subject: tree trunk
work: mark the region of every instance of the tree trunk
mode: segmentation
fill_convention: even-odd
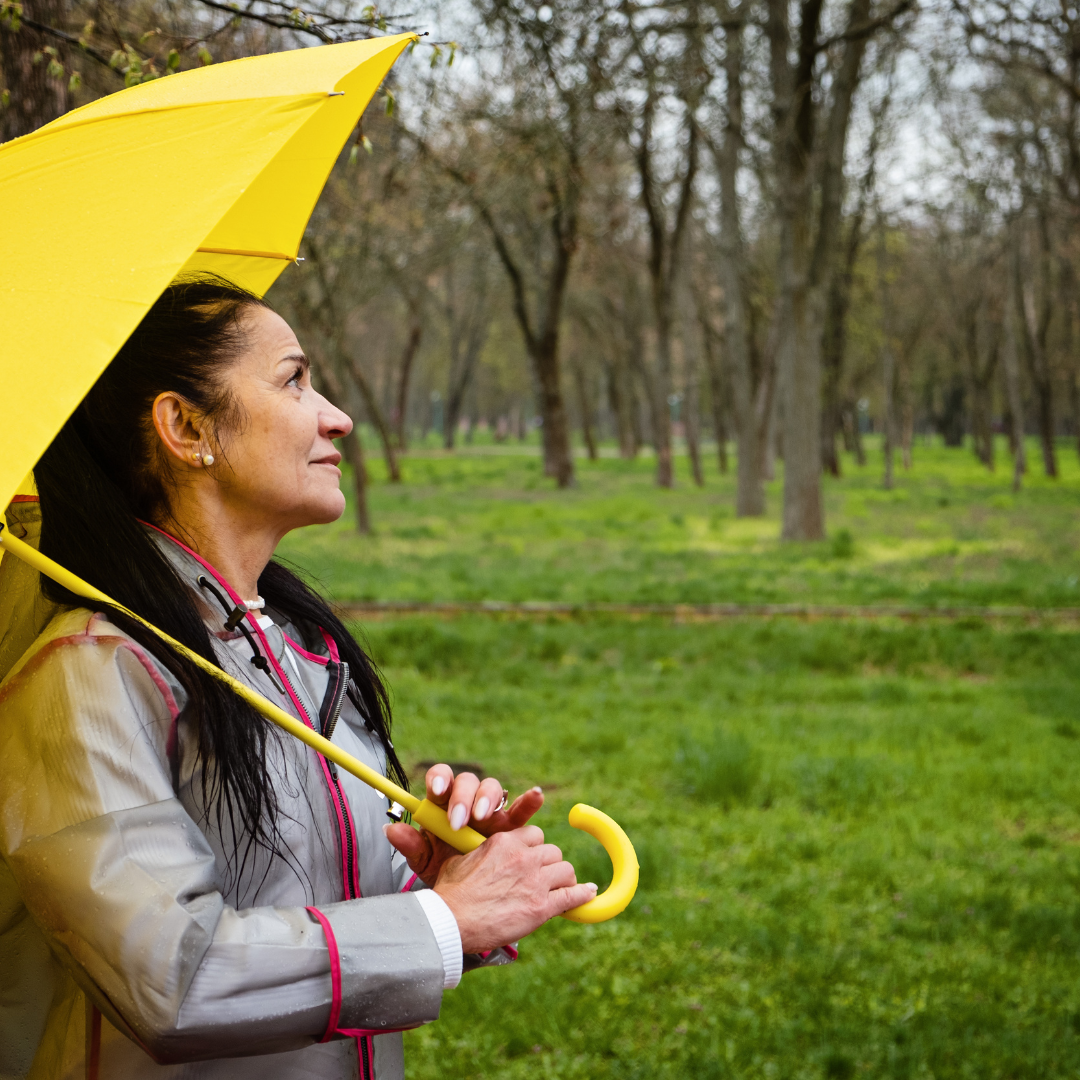
[[[57,49],[57,62],[66,69],[70,61],[70,50],[61,40],[23,23],[16,32],[6,20],[0,23],[0,74],[10,95],[10,103],[5,107],[0,107],[0,143],[29,133],[59,117],[72,107],[72,99],[66,71],[58,79],[48,74],[50,55],[45,55],[35,63],[33,58],[47,48]],[[23,17],[45,25],[63,29],[69,8],[62,0],[22,0]]]
[[[712,328],[703,317],[701,328],[705,359],[710,384],[710,399],[714,431],[717,444],[718,464],[720,473],[725,476],[728,471],[728,454],[727,450],[728,434],[726,422],[726,407],[727,398],[722,361],[722,353],[714,341]]]
[[[685,386],[683,423],[692,476],[697,487],[704,486],[704,479],[700,451],[699,411],[700,401],[700,373],[702,364],[701,331],[693,294],[684,272],[680,277],[678,293],[681,324],[680,329]]]
[[[632,417],[633,399],[632,388],[626,385],[626,365],[616,354],[605,363],[605,377],[607,388],[609,406],[614,416],[620,456],[624,459],[633,459],[637,453]]]
[[[555,479],[560,488],[570,487],[574,482],[574,472],[567,416],[560,383],[560,370],[557,335],[553,333],[533,342],[530,354],[537,380],[542,421],[541,431],[545,465],[545,474]]]
[[[999,345],[996,335],[992,335],[987,311],[988,301],[985,289],[969,318],[966,335],[966,341],[971,387],[971,421],[974,451],[977,458],[992,472],[994,468],[994,447],[992,413],[993,407],[993,378],[997,364]]]
[[[740,154],[744,146],[743,85],[743,63],[744,23],[734,21],[726,26],[724,63],[726,88],[723,139],[714,150],[720,189],[720,236],[717,250],[724,309],[724,355],[729,376],[737,447],[736,517],[762,516],[765,512],[764,478],[766,434],[772,407],[773,372],[771,363],[753,363],[756,357],[751,345],[749,303],[744,277],[745,263],[738,184]]]
[[[815,540],[824,537],[824,513],[821,488],[821,348],[826,303],[835,266],[843,189],[844,158],[853,99],[869,34],[860,31],[868,21],[871,0],[851,0],[846,21],[848,31],[831,89],[831,105],[819,147],[815,145],[816,110],[814,83],[823,0],[801,0],[797,42],[790,33],[788,0],[769,0],[766,23],[773,102],[779,241],[778,268],[780,331],[779,357],[781,370],[784,454],[784,498],[782,540]],[[814,209],[812,163],[818,161],[820,194],[815,242],[811,237],[811,219]]]
[[[1077,361],[1075,355],[1074,323],[1076,286],[1076,278],[1070,259],[1065,256],[1059,256],[1059,304],[1062,320],[1062,336],[1061,349],[1065,365],[1065,376],[1067,385],[1074,437],[1077,441],[1077,451],[1080,456],[1080,385],[1078,381]]]
[[[352,472],[355,517],[358,533],[369,535],[371,531],[367,500],[368,478],[358,426],[354,424],[349,433],[341,439],[343,455]],[[321,351],[312,350],[313,373],[318,381],[318,388],[330,402],[343,411],[346,397],[344,388],[338,374],[326,360]]]
[[[345,365],[363,399],[368,418],[376,428],[381,443],[390,481],[396,483],[402,481],[392,434],[372,389],[357,361],[344,347],[342,343],[337,342],[336,347],[341,355]]]
[[[1018,256],[1015,265],[1016,302],[1021,315],[1021,337],[1024,347],[1023,351],[1036,400],[1037,416],[1045,475],[1056,479],[1058,475],[1056,460],[1053,374],[1047,350],[1047,336],[1052,313],[1049,266],[1050,250],[1046,209],[1040,208],[1037,221],[1038,253],[1035,257],[1038,278],[1041,289],[1041,305],[1037,307],[1035,284],[1036,273],[1022,274]]]
[[[846,321],[846,305],[841,296],[840,274],[830,290],[823,344],[823,382],[821,431],[822,435],[822,463],[824,470],[834,477],[840,477],[842,472],[837,446],[837,440],[841,433],[842,391],[844,348],[844,328]]]
[[[671,489],[674,485],[671,415],[668,401],[672,384],[671,376],[670,341],[671,330],[669,312],[662,317],[657,312],[657,373],[651,381],[653,443],[657,461],[656,485]]]
[[[881,311],[882,336],[883,434],[884,466],[883,485],[888,491],[894,487],[894,446],[896,425],[895,420],[894,396],[896,376],[893,337],[893,325],[885,227],[879,219],[876,263]]]
[[[1017,338],[1021,331],[1017,309],[1017,290],[1015,286],[1018,276],[1018,255],[1014,236],[1009,262],[1009,279],[1007,283],[1004,326],[1003,363],[1010,422],[1010,433],[1014,460],[1013,483],[1012,488],[1015,493],[1020,490],[1023,475],[1026,470],[1022,397],[1020,382],[1019,360],[1017,350]]]
[[[594,462],[598,457],[597,448],[593,432],[590,399],[587,388],[585,376],[581,363],[577,362],[572,365],[578,397],[583,439],[585,443],[589,460]]]
[[[766,32],[769,42],[774,124],[774,158],[776,171],[778,239],[776,321],[779,336],[777,353],[780,393],[778,403],[783,410],[784,480],[781,539],[788,540],[817,540],[824,536],[820,481],[820,336],[813,342],[809,324],[814,315],[810,284],[810,141],[813,136],[812,66],[815,47],[822,0],[803,0],[800,4],[799,53],[793,68],[790,57],[792,47],[788,0],[769,0]]]
[[[367,474],[362,443],[359,437],[358,429],[354,426],[350,433],[342,439],[342,450],[347,463],[352,471],[353,483],[354,507],[357,531],[365,536],[371,533],[371,528],[367,500]]]
[[[398,448],[403,451],[407,449],[407,411],[409,387],[413,363],[421,341],[423,325],[418,315],[414,315],[406,344],[402,354],[399,372],[399,379],[395,419],[397,443]]]
[[[850,403],[843,411],[842,416],[845,441],[845,448],[850,447],[850,452],[854,453],[857,465],[863,468],[866,464],[866,456],[858,416],[858,411],[856,406]]]
[[[638,346],[633,357],[636,371],[644,398],[645,411],[648,421],[648,431],[646,441],[658,455],[657,447],[658,443],[657,428],[666,421],[670,425],[669,407],[666,401],[660,402],[655,383],[645,358],[645,344],[641,336],[638,336]]]

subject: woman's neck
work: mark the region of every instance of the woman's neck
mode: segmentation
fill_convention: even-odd
[[[254,601],[258,595],[258,581],[282,536],[267,525],[255,528],[246,516],[232,511],[219,500],[205,500],[181,497],[169,517],[154,523],[185,543],[216,570],[244,601]]]

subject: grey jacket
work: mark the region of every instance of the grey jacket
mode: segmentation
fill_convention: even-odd
[[[342,771],[333,779],[321,756],[272,728],[267,763],[277,795],[286,858],[255,851],[237,859],[235,837],[221,834],[216,814],[204,815],[193,726],[186,715],[184,690],[166,669],[102,616],[80,609],[58,612],[0,683],[0,1078],[74,1080],[86,1074],[86,1038],[93,1005],[103,1014],[99,1076],[112,1080],[135,1078],[305,1078],[403,1078],[401,1030],[436,1019],[444,987],[456,981],[452,963],[456,924],[447,929],[442,901],[414,890],[416,879],[382,834],[387,800]],[[311,722],[318,727],[342,696],[334,693],[341,672],[327,644],[300,646],[294,629],[262,619],[262,633]],[[222,666],[295,715],[296,704],[250,663],[251,649],[210,607],[205,608]],[[346,697],[332,739],[379,771],[386,770],[382,746]],[[192,586],[203,568],[179,546],[159,541],[172,563]]]

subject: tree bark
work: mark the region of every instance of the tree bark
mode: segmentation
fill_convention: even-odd
[[[703,316],[701,322],[702,341],[706,366],[709,380],[710,400],[714,432],[717,444],[718,465],[721,475],[727,475],[729,468],[727,443],[729,438],[726,420],[726,411],[727,397],[722,361],[722,352],[714,340],[714,334],[711,326]]]
[[[1076,279],[1071,260],[1065,256],[1059,256],[1059,303],[1062,319],[1062,353],[1065,364],[1065,374],[1068,391],[1073,428],[1073,435],[1076,440],[1078,457],[1080,454],[1080,384],[1075,348],[1074,325],[1076,297]]]
[[[342,439],[342,448],[345,459],[351,470],[353,482],[354,508],[357,530],[361,534],[369,536],[371,529],[367,498],[368,480],[363,448],[358,432],[358,428],[354,426],[350,433]]]
[[[968,311],[965,340],[971,389],[971,420],[974,451],[977,457],[990,471],[994,471],[994,446],[992,417],[993,403],[993,379],[997,365],[999,341],[992,333],[987,311],[988,299],[984,288],[972,309]]]
[[[574,471],[567,414],[560,383],[560,368],[557,331],[538,339],[529,351],[537,379],[543,424],[541,430],[546,474],[554,478],[561,489],[574,484]]]
[[[717,251],[724,306],[724,353],[730,381],[737,450],[736,513],[738,517],[762,516],[765,512],[765,451],[768,423],[772,408],[773,370],[771,363],[763,363],[752,347],[749,304],[744,275],[746,266],[738,185],[739,158],[744,145],[744,118],[743,103],[745,14],[742,5],[726,25],[724,63],[726,91],[722,140],[714,149],[720,190],[720,235]]]
[[[1037,415],[1045,475],[1056,479],[1058,475],[1055,447],[1055,428],[1053,375],[1047,349],[1047,337],[1053,309],[1050,282],[1050,246],[1046,210],[1040,207],[1037,216],[1038,252],[1034,259],[1037,265],[1037,273],[1022,274],[1018,256],[1015,263],[1016,302],[1022,315],[1021,324],[1021,337],[1026,364],[1035,394]],[[1041,296],[1037,298],[1035,288],[1036,275],[1040,286]]]
[[[868,24],[870,0],[850,0],[846,38],[833,81],[831,103],[823,137],[817,145],[814,84],[823,0],[802,0],[793,63],[788,0],[769,0],[766,23],[773,102],[779,244],[778,266],[781,385],[783,389],[784,491],[782,539],[811,541],[825,536],[821,488],[821,349],[826,300],[835,263],[843,187],[844,156],[854,94],[858,82],[868,34],[860,31]],[[816,241],[811,237],[811,221],[814,205],[811,163],[820,160],[820,189]]]
[[[578,399],[583,439],[585,443],[589,460],[593,461],[597,460],[598,456],[592,425],[592,412],[590,398],[587,387],[585,375],[580,361],[572,365]]]
[[[1019,325],[1016,281],[1019,273],[1019,264],[1014,224],[1014,232],[1009,260],[1004,322],[1003,363],[1010,424],[1010,432],[1014,463],[1012,491],[1016,492],[1020,490],[1023,475],[1026,470],[1023,412],[1017,340],[1021,330]]]
[[[705,485],[700,450],[700,375],[702,363],[701,329],[693,293],[688,280],[688,265],[678,281],[678,295],[683,366],[683,381],[685,386],[683,423],[692,476],[698,487]]]
[[[633,397],[632,388],[626,385],[626,366],[623,360],[616,354],[607,358],[604,367],[609,406],[614,417],[620,457],[627,460],[633,459],[637,454],[637,449],[631,412],[633,405]]]
[[[893,334],[893,323],[885,228],[884,223],[879,220],[877,229],[878,237],[876,262],[882,321],[882,344],[883,436],[884,466],[883,485],[888,491],[894,487],[894,465],[893,461],[896,425],[895,418],[894,396],[896,377],[896,370]]]

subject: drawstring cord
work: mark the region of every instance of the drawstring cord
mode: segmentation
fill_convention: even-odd
[[[203,575],[199,575],[197,582],[200,588],[207,589],[214,595],[225,612],[226,618],[224,626],[226,631],[232,633],[239,629],[254,653],[250,662],[257,668],[264,672],[274,686],[283,695],[287,692],[276,678],[268,661],[259,648],[245,622],[244,617],[250,609],[247,605],[241,603],[232,608],[226,598],[212,582]]]

